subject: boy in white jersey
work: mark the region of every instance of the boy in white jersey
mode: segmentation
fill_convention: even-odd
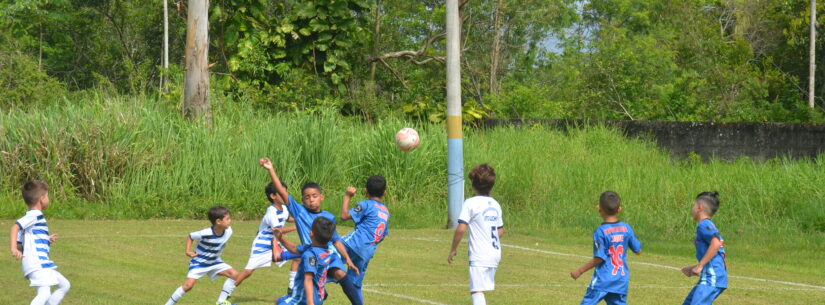
[[[67,279],[56,270],[57,266],[49,259],[50,246],[56,239],[57,235],[50,235],[43,212],[49,205],[48,185],[42,181],[34,180],[25,183],[22,189],[22,196],[29,209],[25,216],[17,220],[10,230],[10,246],[11,254],[18,260],[22,259],[22,268],[24,276],[30,281],[30,286],[37,287],[37,294],[30,304],[35,305],[56,305],[60,303],[70,288],[70,284]],[[59,287],[52,293],[50,288],[55,285]]]
[[[289,211],[283,207],[284,201],[279,195],[273,183],[270,182],[264,189],[267,199],[271,203],[261,221],[256,237],[253,241],[249,259],[247,264],[243,271],[238,274],[236,278],[228,278],[225,282],[218,300],[219,303],[227,300],[237,286],[240,286],[245,279],[251,276],[256,269],[271,266],[274,257],[280,257],[280,253],[283,251],[282,247],[274,237],[274,231],[282,232],[278,229],[282,229],[289,218]],[[277,263],[279,267],[283,266],[286,262],[282,261]],[[286,229],[284,231],[294,230],[294,227]],[[281,183],[286,189],[286,184]]]
[[[501,249],[500,238],[503,233],[503,223],[501,207],[489,194],[495,183],[496,178],[494,169],[489,164],[480,164],[471,170],[469,176],[476,196],[465,200],[460,215],[448,259],[448,263],[452,264],[456,253],[456,249],[468,227],[470,232],[469,237],[469,286],[472,299],[474,305],[486,305],[484,291],[494,290],[496,269],[501,257]]]
[[[193,232],[188,235],[185,250],[186,255],[191,258],[189,265],[189,271],[184,284],[175,291],[165,305],[172,305],[178,302],[186,292],[192,289],[198,279],[207,274],[212,281],[219,275],[229,278],[233,278],[237,277],[237,271],[227,264],[222,261],[221,254],[233,232],[230,226],[231,222],[231,213],[226,207],[220,206],[214,206],[208,210],[208,217],[213,226],[199,231]],[[224,300],[216,303],[219,305],[230,305],[230,303]],[[194,252],[192,250],[192,245],[195,240],[199,240]]]

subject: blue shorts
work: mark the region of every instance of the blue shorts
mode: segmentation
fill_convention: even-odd
[[[626,305],[626,294],[621,294],[602,291],[588,288],[580,305],[594,305],[598,303],[603,300],[605,301],[607,305]]]
[[[355,266],[357,267],[361,274],[356,274],[354,269],[347,269],[347,275],[352,281],[355,286],[360,289],[362,287],[362,283],[371,257],[366,259],[362,258],[356,253],[354,251],[350,251],[350,247],[347,247],[347,250],[350,254],[350,258]]]
[[[712,304],[713,302],[726,288],[715,287],[704,285],[699,284],[694,287],[684,301],[682,305],[697,305]]]
[[[275,303],[277,305],[305,305],[306,303],[305,297],[301,293],[299,297],[298,297],[287,295],[288,296],[283,296],[277,299]],[[323,301],[324,300],[316,298],[314,299],[314,303],[318,305],[322,305]],[[296,295],[295,293],[292,295]]]

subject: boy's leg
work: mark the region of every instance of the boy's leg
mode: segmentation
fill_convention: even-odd
[[[178,287],[167,302],[166,305],[173,305],[179,301],[185,293],[192,289],[198,279],[192,278],[187,278],[182,286]]]
[[[607,305],[625,305],[627,304],[626,299],[626,295],[624,294],[611,293],[607,293],[604,299]]]
[[[363,300],[360,295],[358,290],[353,283],[344,270],[344,264],[339,254],[335,253],[331,257],[328,274],[332,272],[332,276],[341,287],[344,293],[353,305],[359,305],[363,304]]]
[[[363,297],[362,290],[363,280],[369,264],[369,259],[363,259],[357,255],[350,255],[351,259],[360,272],[360,274],[357,274],[354,269],[347,269],[347,276],[351,279],[353,284],[356,288],[360,299],[363,301]]]
[[[218,274],[227,277],[227,279],[224,284],[217,300],[217,304],[226,301],[229,296],[236,287],[234,278],[238,278],[238,272],[232,268],[228,269],[218,273]]]
[[[697,305],[712,304],[715,299],[726,289],[724,288],[719,288],[706,285],[701,285],[697,284],[688,296],[683,303],[683,305]]]
[[[297,270],[300,263],[301,259],[293,259],[292,262],[290,269],[289,278],[288,295],[292,293],[293,287],[294,289],[295,278],[297,274]]]
[[[607,293],[592,289],[588,287],[582,301],[579,305],[593,305],[598,304],[603,298],[604,300],[607,294]]]
[[[58,305],[69,291],[71,286],[69,282],[63,275],[56,271],[54,271],[56,277],[58,281],[57,288],[51,295],[48,301],[48,305]]]
[[[40,286],[35,288],[37,288],[37,294],[34,299],[33,298],[30,304],[31,305],[46,305],[49,299],[51,294],[51,290],[50,286]]]

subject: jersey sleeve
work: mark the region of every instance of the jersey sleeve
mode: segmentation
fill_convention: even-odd
[[[499,229],[503,228],[504,224],[503,223],[503,213],[499,205],[499,216],[496,222],[496,225],[498,229]]]
[[[697,234],[700,240],[710,244],[714,236],[715,237],[721,240],[719,232],[715,225],[711,221],[706,221],[701,223]]]
[[[34,225],[37,220],[38,219],[34,216],[30,215],[26,215],[16,221],[16,224],[19,228],[21,232],[29,228]]]
[[[207,228],[207,229],[197,231],[189,233],[189,237],[193,240],[197,240],[202,239],[203,236],[211,234],[211,229]]]
[[[296,201],[294,199],[290,194],[288,197],[287,211],[294,217],[292,218],[297,218],[307,212],[306,208],[301,204],[300,204]]]
[[[369,209],[369,204],[368,206],[365,201],[359,201],[356,206],[352,208],[348,211],[352,218],[355,223],[359,223],[367,211],[368,207]]]
[[[472,216],[470,205],[466,200],[462,206],[460,214],[458,220],[459,223],[463,223],[469,225],[469,223],[473,215]]]
[[[593,235],[593,258],[599,258],[606,262],[610,260],[609,257],[608,248],[609,244],[606,241],[600,230],[597,229]]]
[[[312,273],[314,274],[319,271],[317,267],[318,263],[317,258],[312,251],[305,251],[301,256],[301,265],[303,266],[303,270],[307,273]]]
[[[642,245],[635,235],[635,233],[632,228],[631,229],[628,225],[629,232],[628,236],[629,238],[628,245],[631,250],[635,253],[639,253],[642,249]]]

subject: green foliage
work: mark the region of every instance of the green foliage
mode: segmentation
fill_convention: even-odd
[[[61,100],[66,93],[64,85],[41,70],[33,59],[26,55],[19,52],[9,50],[5,47],[0,47],[0,88],[4,91],[0,95],[0,109],[5,109],[13,107],[17,107],[27,109],[32,108]]]

